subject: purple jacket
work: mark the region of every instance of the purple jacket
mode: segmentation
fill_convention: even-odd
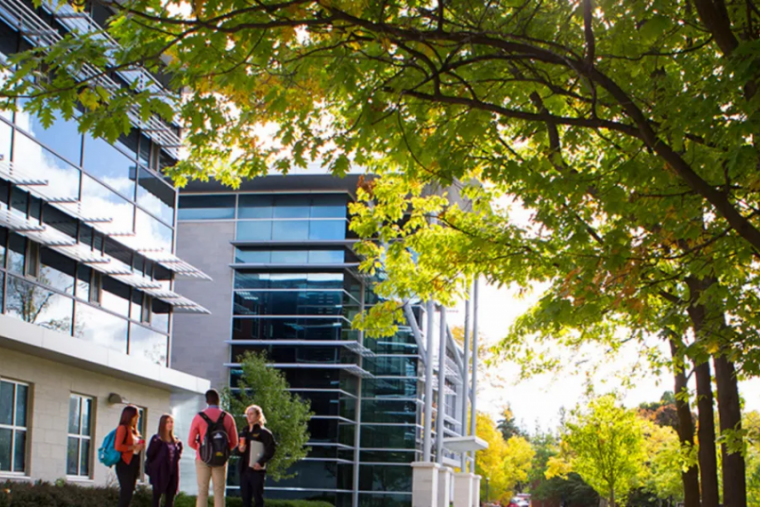
[[[147,453],[146,473],[150,476],[150,482],[153,488],[165,493],[176,493],[176,490],[172,492],[166,491],[170,485],[172,476],[179,477],[179,461],[182,451],[183,446],[179,440],[174,444],[164,442],[158,435],[154,435],[150,442]],[[178,484],[178,480],[173,483]],[[172,453],[172,445],[174,452]]]

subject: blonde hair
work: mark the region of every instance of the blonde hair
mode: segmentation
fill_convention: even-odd
[[[249,410],[253,410],[254,412],[258,413],[259,417],[259,424],[263,427],[266,423],[266,418],[261,407],[257,405],[251,405],[246,408],[245,412],[246,416]]]

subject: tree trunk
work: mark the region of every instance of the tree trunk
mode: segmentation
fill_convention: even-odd
[[[677,417],[678,415],[678,434],[682,446],[694,447],[694,436],[695,431],[689,401],[681,399],[681,395],[688,394],[687,378],[684,370],[685,366],[683,354],[680,348],[681,344],[678,338],[670,336],[669,340],[674,366],[674,374]],[[684,490],[684,507],[700,507],[699,467],[694,465],[681,474]]]
[[[718,482],[713,399],[711,372],[709,358],[694,360],[697,390],[699,457],[702,498],[702,507],[719,507],[719,491]],[[690,291],[690,304],[687,310],[692,323],[695,336],[698,341],[702,340],[707,331],[706,326],[706,310],[703,304],[699,303],[703,290],[703,282],[689,276],[686,281]]]
[[[720,428],[721,432],[741,429],[741,409],[737,379],[734,365],[726,356],[728,346],[726,338],[731,332],[727,325],[723,306],[715,304],[709,299],[693,306],[697,318],[701,323],[699,327],[695,326],[695,333],[699,339],[704,339],[718,346],[718,353],[713,356],[715,371]],[[730,450],[724,443],[721,448],[722,457],[723,499],[725,507],[747,507],[746,482],[746,465],[741,451],[728,454]],[[710,288],[718,284],[715,278],[710,277],[699,280],[687,280],[693,300],[696,293],[699,298]]]
[[[702,507],[719,507],[719,493],[717,473],[717,465],[715,431],[713,400],[710,363],[706,361],[700,364],[695,363],[695,370],[697,390],[699,454],[700,473],[702,496]]]
[[[729,430],[741,430],[741,408],[738,389],[738,384],[734,364],[723,355],[714,357],[715,375],[716,379],[720,428],[721,432]],[[721,448],[722,454],[723,492],[724,506],[729,507],[747,507],[746,480],[746,467],[744,458],[741,451],[730,453],[728,448],[724,443]]]

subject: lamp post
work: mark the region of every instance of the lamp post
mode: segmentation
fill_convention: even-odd
[[[485,479],[486,493],[485,497],[486,495],[485,503],[488,504],[490,499],[489,496],[490,491],[489,484],[489,479],[486,475]]]

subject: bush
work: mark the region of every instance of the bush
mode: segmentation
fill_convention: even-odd
[[[0,507],[107,507],[116,506],[118,502],[118,489],[111,487],[88,487],[62,482],[57,485],[43,482],[31,483],[10,481],[0,485]],[[335,507],[331,504],[323,501],[289,500],[266,500],[267,507]],[[135,493],[131,507],[150,507],[151,499],[151,489],[144,487],[139,487]],[[196,497],[180,494],[175,501],[175,507],[195,507]],[[242,500],[238,498],[228,498],[226,503],[227,507],[242,507]],[[213,506],[211,498],[208,505]]]

